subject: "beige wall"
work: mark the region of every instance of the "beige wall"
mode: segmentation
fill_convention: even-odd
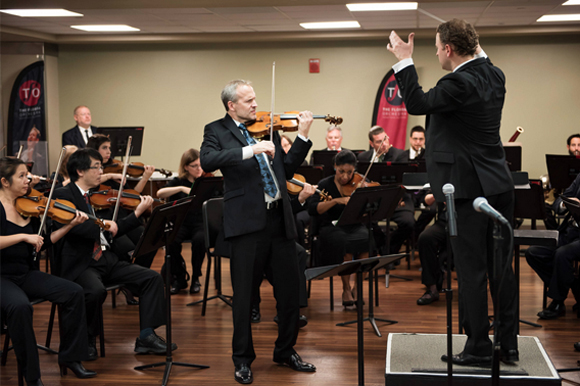
[[[270,109],[271,71],[272,62],[276,60],[276,111],[309,109],[318,114],[339,115],[343,117],[344,146],[353,149],[367,148],[366,132],[370,126],[374,99],[379,82],[395,61],[382,42],[327,43],[231,46],[219,45],[131,45],[61,46],[58,61],[58,78],[61,132],[73,127],[72,111],[76,105],[85,104],[90,107],[95,126],[145,125],[143,156],[135,159],[161,167],[176,170],[181,153],[189,147],[200,148],[205,124],[222,116],[225,112],[219,98],[221,87],[232,78],[252,79],[258,98],[259,110]],[[519,139],[524,145],[523,167],[534,178],[545,172],[544,153],[564,153],[566,137],[572,132],[579,132],[580,105],[575,92],[579,89],[580,37],[482,39],[482,45],[492,59],[506,74],[508,91],[502,124],[502,138],[507,141],[519,125],[526,129]],[[434,86],[443,73],[435,55],[434,41],[417,41],[415,56],[421,83],[426,89]],[[315,149],[324,147],[325,122],[316,121],[311,134]],[[308,74],[308,58],[321,58],[321,74]],[[424,123],[424,117],[410,117],[409,127]]]

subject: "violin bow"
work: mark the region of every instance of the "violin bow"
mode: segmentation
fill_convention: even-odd
[[[54,178],[49,194],[48,198],[46,202],[46,206],[42,217],[41,222],[38,233],[39,237],[40,236],[45,225],[46,220],[49,210],[53,192],[55,188],[57,182],[57,178]],[[61,165],[63,160],[66,153],[66,149],[67,148],[63,147],[60,154],[59,159],[56,170],[60,170]],[[38,260],[37,259],[37,254],[34,250],[34,261]]]
[[[375,153],[367,169],[363,179],[363,182],[366,181],[367,176],[370,171],[371,168],[374,163],[374,162],[377,157],[377,156],[381,156],[383,153],[380,154],[376,152]],[[387,135],[385,135],[385,136],[381,142],[379,149],[381,148],[383,144],[387,137]],[[362,185],[362,182],[361,183]]]
[[[273,141],[273,133],[274,121],[275,99],[275,62],[274,60],[272,67],[272,80],[271,101],[270,122],[270,141]]]
[[[125,161],[122,173],[122,177],[118,193],[114,211],[112,221],[116,222],[117,220],[121,199],[122,194],[124,185],[126,181],[126,175],[127,171],[130,161],[130,156],[132,144],[132,136],[129,136],[126,151],[125,157]]]
[[[16,158],[20,159],[23,149],[23,145],[21,145],[17,154]]]

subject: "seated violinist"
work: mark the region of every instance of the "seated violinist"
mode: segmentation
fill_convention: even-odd
[[[187,272],[185,262],[181,253],[182,249],[182,243],[186,240],[191,240],[191,262],[192,266],[191,285],[189,291],[190,294],[200,293],[201,285],[199,279],[201,275],[201,269],[205,255],[204,231],[202,215],[201,211],[189,212],[182,225],[174,241],[169,247],[168,253],[172,256],[172,265],[171,270],[173,278],[170,290],[172,294],[178,293],[183,289],[187,288]],[[182,154],[178,172],[178,177],[174,177],[166,186],[158,190],[157,195],[161,198],[167,198],[172,201],[187,197],[196,179],[200,178],[204,173],[200,165],[199,151],[195,149],[189,149]]]
[[[140,334],[135,343],[135,352],[141,354],[145,353],[164,354],[166,350],[166,343],[162,338],[155,334],[154,329],[165,324],[165,303],[162,277],[158,273],[144,267],[121,260],[111,249],[111,245],[102,229],[92,221],[73,228],[59,243],[62,270],[61,276],[78,284],[84,289],[89,339],[89,356],[93,359],[97,358],[95,338],[99,331],[98,313],[106,297],[106,285],[122,284],[140,298],[139,306],[140,316]],[[102,157],[95,149],[85,148],[72,154],[66,167],[72,183],[55,191],[53,196],[70,201],[78,208],[84,208],[91,213],[93,208],[89,205],[88,191],[100,185],[102,172]],[[117,221],[103,220],[112,236],[121,235],[140,225],[138,217],[151,206],[152,198],[147,196],[141,196],[141,202],[131,214]],[[57,229],[63,226],[56,223]]]
[[[134,250],[144,230],[143,226],[139,224],[122,236],[115,237],[114,242],[111,246],[114,253],[122,260],[127,261],[131,261],[131,254]],[[103,159],[103,165],[105,168],[107,164],[111,164],[111,142],[108,136],[101,134],[96,134],[89,138],[86,148],[91,148],[97,150]],[[122,174],[118,173],[103,173],[101,181],[101,185],[104,190],[109,189],[119,189],[119,183],[122,179]],[[150,176],[153,174],[154,167],[147,165],[145,168],[142,178],[133,190],[141,193]],[[135,259],[135,263],[147,268],[150,268],[156,254],[156,250]],[[128,304],[133,305],[139,304],[128,290],[123,289]],[[131,210],[121,207],[119,210],[119,216],[130,216]],[[112,212],[106,210],[102,213],[98,209],[96,215],[108,219],[113,219],[107,216]],[[101,190],[100,186],[96,190]],[[124,189],[128,188],[125,184]]]
[[[318,220],[321,257],[321,261],[316,264],[323,266],[334,264],[340,264],[344,261],[349,261],[354,258],[363,259],[369,256],[368,230],[362,223],[345,226],[333,226],[333,221],[338,220],[350,198],[350,194],[343,194],[343,190],[352,180],[355,173],[357,161],[356,156],[349,150],[343,150],[335,156],[334,163],[335,175],[324,178],[318,183],[318,189],[326,191],[333,199],[324,202],[320,196],[314,195],[308,199],[309,210],[310,216],[316,216]],[[343,287],[342,302],[345,307],[354,305],[357,294],[353,292],[350,282],[350,275],[342,276]]]
[[[23,374],[27,385],[42,385],[37,344],[33,328],[33,309],[30,305],[30,299],[42,298],[60,305],[60,344],[58,358],[61,374],[66,374],[66,368],[71,369],[78,378],[94,377],[97,373],[85,369],[80,361],[89,359],[87,355],[87,343],[86,320],[83,290],[79,285],[65,279],[39,271],[38,264],[33,258],[33,253],[49,247],[75,226],[87,220],[87,215],[78,212],[72,222],[49,235],[39,236],[40,219],[36,217],[24,217],[19,214],[16,205],[17,198],[26,194],[29,187],[26,164],[21,159],[0,158],[0,255],[0,302],[2,314],[5,318],[18,362],[23,366]]]

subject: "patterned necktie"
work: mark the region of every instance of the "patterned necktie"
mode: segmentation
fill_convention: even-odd
[[[378,158],[378,162],[384,162],[385,158],[385,154],[381,154]]]
[[[100,233],[99,235],[99,242],[95,242],[91,257],[96,261],[100,259],[102,255],[102,251],[100,243]],[[86,194],[85,192],[84,197],[89,209],[89,213],[93,213],[92,208],[90,204],[89,197],[87,193]]]
[[[266,194],[275,199],[278,191],[272,175],[264,157],[262,154],[256,154],[255,156],[259,164],[262,177],[263,181],[265,185],[264,189]],[[256,144],[255,140],[251,137],[244,124],[243,123],[239,126],[242,131],[245,138],[248,143],[248,145],[252,145]]]

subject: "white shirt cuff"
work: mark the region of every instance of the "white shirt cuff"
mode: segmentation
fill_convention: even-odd
[[[252,146],[246,146],[242,148],[243,152],[243,160],[249,159],[253,157],[254,155],[253,151]]]
[[[407,58],[400,61],[394,65],[392,67],[395,73],[397,73],[405,68],[409,66],[414,65],[413,59],[411,58]]]
[[[308,138],[307,138],[300,134],[298,134],[297,137],[301,139],[305,142],[308,142]]]

